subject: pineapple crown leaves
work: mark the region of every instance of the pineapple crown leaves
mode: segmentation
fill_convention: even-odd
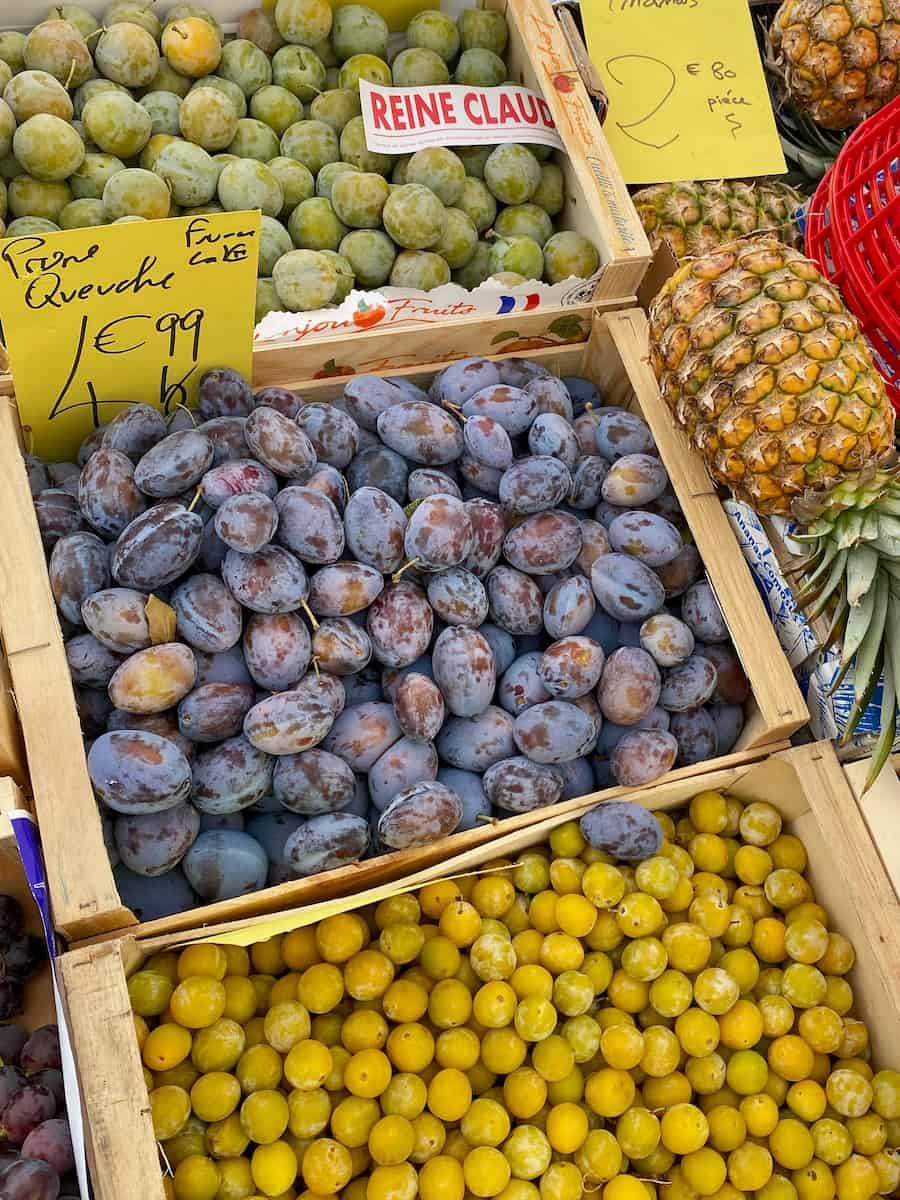
[[[823,648],[840,643],[840,667],[830,689],[833,694],[853,668],[853,701],[841,743],[846,744],[853,735],[878,686],[882,680],[881,725],[865,787],[871,786],[892,751],[897,729],[897,687],[900,682],[900,483],[895,469],[887,472],[871,471],[864,483],[859,477],[834,490],[845,493],[832,506],[832,519],[819,518],[804,536],[815,543],[801,570],[803,583],[795,598],[812,620],[831,608],[831,621]]]
[[[792,514],[798,523],[806,527],[800,536],[807,539],[817,537],[829,532],[842,513],[851,510],[858,512],[880,503],[889,494],[900,476],[900,464],[895,451],[891,450],[878,459],[867,462],[859,471],[843,478],[839,484],[827,491],[808,489],[792,502]],[[898,502],[896,515],[900,515],[900,502]]]

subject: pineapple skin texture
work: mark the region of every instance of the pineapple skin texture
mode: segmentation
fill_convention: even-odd
[[[789,515],[793,500],[811,491],[825,493],[893,448],[894,414],[868,346],[835,287],[823,277],[814,263],[773,238],[758,238],[729,243],[703,258],[688,261],[669,279],[650,306],[650,358],[665,401],[705,461],[712,477],[759,513]]]
[[[788,244],[799,248],[801,244],[799,226],[792,216],[803,204],[803,197],[788,185],[778,182],[737,181],[685,182],[653,185],[639,190],[632,198],[654,251],[665,241],[678,259],[707,254],[718,246],[739,237],[765,229]]]
[[[840,130],[854,127],[900,93],[900,0],[783,0],[770,27],[769,38],[784,72],[788,94],[797,106],[825,129]]]

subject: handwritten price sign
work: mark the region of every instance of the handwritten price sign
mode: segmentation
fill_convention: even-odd
[[[193,403],[201,376],[211,367],[228,366],[250,375],[260,228],[260,212],[240,212],[127,224],[11,239],[0,243],[0,301],[4,338],[10,354],[20,418],[35,452],[49,461],[71,458],[88,432],[110,420],[130,402],[149,402],[167,413]]]
[[[581,7],[590,53],[606,84],[611,104],[604,129],[628,184],[775,174],[786,169],[746,0],[585,0]]]

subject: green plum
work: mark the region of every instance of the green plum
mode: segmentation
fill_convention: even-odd
[[[224,93],[213,87],[206,86],[191,90],[182,102],[179,116],[182,135],[188,140],[211,152],[223,150],[231,144],[237,132],[239,118],[230,99]]]
[[[308,311],[321,308],[333,301],[338,285],[337,269],[332,261],[316,251],[300,249],[285,254],[275,265],[273,272],[273,282],[280,301],[289,311]]]
[[[259,261],[258,273],[260,277],[271,277],[274,266],[281,257],[295,248],[289,233],[279,221],[264,214],[261,218]]]
[[[44,71],[51,75],[67,88],[76,88],[91,78],[94,72],[94,65],[90,51],[84,37],[76,27],[65,19],[49,19],[38,25],[28,34],[24,49],[24,64],[27,69]]]
[[[463,51],[473,48],[483,48],[502,56],[508,43],[509,32],[506,20],[502,13],[490,10],[470,8],[462,12],[458,20],[460,40]]]
[[[288,128],[282,136],[280,148],[282,156],[293,158],[305,165],[315,177],[326,163],[338,161],[342,158],[337,134],[330,126],[315,120],[305,120],[296,123]]]
[[[445,260],[438,254],[432,252],[417,250],[404,250],[398,255],[393,267],[389,282],[390,286],[428,291],[449,283],[451,278],[450,270]]]
[[[64,208],[74,198],[70,187],[64,182],[48,182],[40,181],[27,174],[22,174],[11,180],[7,188],[9,210],[17,217],[36,217],[51,221],[58,225],[60,216]]]
[[[407,29],[406,36],[410,47],[417,47],[430,50],[440,55],[445,62],[449,63],[457,57],[460,49],[460,36],[456,25],[446,14],[436,11],[425,11],[414,16]]]
[[[330,201],[320,197],[314,197],[300,203],[291,213],[288,223],[289,232],[294,244],[298,249],[315,250],[337,250],[348,230],[338,217]]]
[[[370,82],[382,86],[392,86],[392,74],[391,69],[385,61],[379,57],[371,54],[357,54],[346,60],[341,67],[339,77],[340,87],[358,91],[360,79],[365,79]]]
[[[250,103],[250,115],[271,129],[279,141],[279,154],[281,136],[292,125],[303,119],[305,114],[304,104],[292,93],[285,88],[275,85],[268,85],[254,94]]]
[[[97,68],[103,76],[132,89],[143,87],[151,83],[159,70],[160,60],[159,47],[153,35],[139,25],[124,20],[108,26],[98,40],[94,51]]]
[[[466,173],[464,165],[457,155],[447,148],[435,146],[422,149],[413,155],[407,167],[407,181],[411,184],[418,184],[431,190],[446,205],[454,205],[461,197],[466,177]]]
[[[282,307],[273,280],[269,278],[261,278],[257,280],[255,314],[255,321],[258,325],[265,316],[274,311],[281,311]]]
[[[443,232],[445,214],[444,206],[434,193],[421,185],[410,183],[399,187],[391,193],[385,204],[383,212],[384,228],[395,243],[406,249],[426,249],[435,245],[440,239]]]
[[[530,201],[541,180],[541,166],[525,146],[514,143],[506,143],[495,148],[485,163],[485,180],[493,195],[504,204],[511,205],[523,204]]]
[[[356,230],[348,234],[343,240],[339,248],[339,254],[348,261],[359,285],[364,288],[376,288],[382,286],[388,282],[397,253],[396,247],[389,237],[381,230]]]
[[[181,106],[181,99],[175,94],[163,91],[146,93],[138,102],[150,113],[152,124],[152,134],[165,133],[175,136],[180,136],[179,114]]]
[[[510,272],[520,275],[526,279],[540,280],[544,272],[544,259],[541,247],[535,240],[527,236],[497,237],[492,244],[490,264],[492,275]]]
[[[17,122],[21,123],[38,114],[48,114],[70,122],[74,115],[74,106],[69,94],[59,81],[45,71],[24,70],[13,76],[4,89],[3,98],[12,111]]]
[[[356,55],[365,54],[373,55],[382,60],[386,59],[390,34],[387,23],[379,13],[363,5],[349,4],[341,7],[335,12],[330,41],[339,60],[344,61]]]
[[[284,39],[288,42],[313,46],[329,37],[332,28],[333,14],[330,0],[276,0],[274,14],[276,26]]]
[[[444,228],[440,239],[433,247],[434,252],[444,258],[451,269],[460,269],[470,261],[476,250],[478,242],[478,231],[469,216],[459,208],[450,207],[445,210]]]
[[[157,159],[154,171],[167,185],[176,203],[184,207],[195,207],[208,204],[217,193],[219,170],[211,156],[201,147],[189,142],[178,140],[164,148]]]
[[[222,55],[216,74],[237,84],[248,100],[258,89],[272,82],[272,65],[267,55],[255,44],[245,39],[237,39],[224,44]]]
[[[468,290],[473,290],[490,277],[490,264],[491,244],[485,241],[480,240],[471,259],[464,267],[453,272],[453,281]]]
[[[503,59],[489,50],[485,49],[473,48],[464,51],[460,56],[454,74],[454,83],[471,87],[497,87],[507,79],[507,70]]]
[[[109,222],[104,203],[101,199],[83,198],[74,200],[64,207],[60,215],[59,224],[63,230],[100,226]]]
[[[497,203],[486,184],[479,178],[467,176],[464,184],[462,193],[456,204],[472,221],[478,233],[482,234],[492,226],[497,216]]]
[[[44,182],[53,182],[65,180],[77,170],[85,156],[84,143],[70,124],[57,117],[46,114],[37,114],[18,126],[13,137],[13,152],[27,173]]]
[[[283,195],[283,205],[280,216],[285,220],[298,204],[316,194],[316,183],[310,171],[302,164],[293,159],[279,156],[271,160],[267,165],[281,186]]]
[[[313,99],[310,108],[310,117],[332,127],[339,135],[349,121],[361,114],[361,109],[359,93],[351,89],[338,88],[324,91]]]
[[[587,238],[573,231],[563,231],[553,235],[544,248],[545,271],[544,276],[546,282],[553,284],[571,277],[586,279],[591,277],[598,269],[600,264],[599,252],[594,244]]]
[[[171,195],[165,182],[154,173],[138,168],[127,168],[109,178],[104,191],[103,202],[109,221],[128,215],[141,216],[148,220],[161,219],[169,215],[171,206]]]
[[[196,80],[189,90],[193,91],[205,87],[217,90],[224,94],[231,102],[238,120],[246,117],[248,112],[247,100],[241,88],[231,80],[215,75],[208,75]]]
[[[272,60],[273,79],[276,84],[286,89],[307,104],[326,89],[326,68],[314,51],[310,47],[302,45],[285,45],[276,52]],[[302,115],[296,119],[302,119]]]
[[[496,234],[502,238],[521,236],[530,237],[542,248],[554,232],[552,222],[547,212],[533,202],[504,208],[497,218],[494,226]]]
[[[220,174],[218,184],[218,199],[226,211],[237,211],[259,209],[268,216],[278,217],[284,205],[283,192],[278,180],[265,164],[253,159],[226,163]]]
[[[449,83],[450,75],[446,63],[442,57],[433,51],[425,48],[411,47],[400,52],[392,63],[393,85],[399,87],[415,87]]]
[[[370,151],[367,146],[363,118],[358,116],[351,119],[342,130],[340,137],[340,157],[363,171],[375,172],[386,176],[391,171],[394,161],[392,156]]]
[[[389,187],[383,176],[375,173],[350,172],[342,173],[335,181],[332,188],[332,204],[339,219],[350,228],[376,229],[381,227],[383,209],[389,195]]]
[[[240,158],[251,159],[266,163],[273,158],[279,156],[280,148],[279,139],[275,131],[262,121],[251,118],[239,119],[235,135],[228,147],[228,152]]]

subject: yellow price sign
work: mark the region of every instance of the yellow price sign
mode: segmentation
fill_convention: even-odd
[[[606,84],[611,105],[603,128],[627,183],[636,184],[778,174],[786,169],[747,0],[584,0],[581,7],[589,51]]]
[[[0,309],[5,343],[9,352],[21,421],[35,453],[49,461],[71,459],[85,436],[133,402],[149,402],[167,414],[193,403],[201,377],[209,368],[227,366],[250,376],[261,219],[259,211],[205,215],[18,237],[0,242]]]

